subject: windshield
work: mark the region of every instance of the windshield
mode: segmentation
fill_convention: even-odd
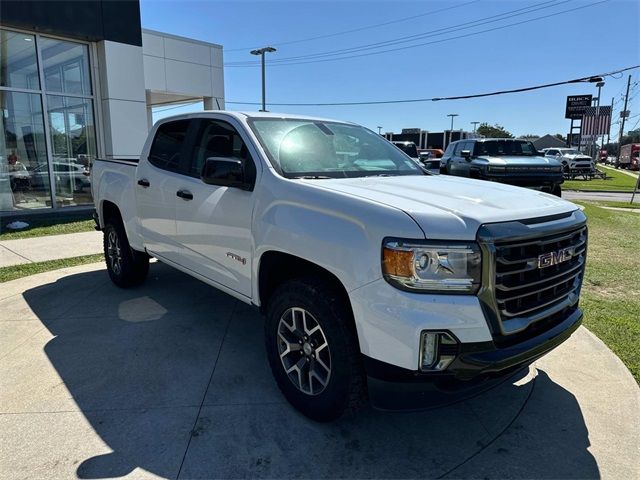
[[[560,152],[564,155],[579,155],[582,153],[577,150],[573,149],[561,149]]]
[[[357,125],[297,119],[253,118],[249,122],[267,154],[274,168],[287,178],[339,178],[390,175],[424,175],[425,173],[415,162],[386,140],[368,129]]]
[[[502,156],[511,156],[515,155],[532,156],[538,155],[538,152],[532,143],[527,141],[507,140],[490,140],[492,141],[477,142],[475,155]]]
[[[412,143],[394,143],[394,145],[395,145],[408,155],[413,158],[417,158],[418,157],[418,153],[416,145]]]

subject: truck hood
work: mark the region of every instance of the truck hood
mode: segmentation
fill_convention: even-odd
[[[498,166],[553,166],[558,166],[561,164],[555,159],[538,156],[480,156],[477,160],[485,160],[488,164]]]
[[[421,176],[368,177],[345,179],[302,180],[320,188],[327,189],[399,209],[409,215],[421,227],[427,239],[462,240],[474,240],[477,231],[481,224],[526,219],[558,214],[577,210],[577,206],[552,195],[537,191],[498,183],[448,176]]]

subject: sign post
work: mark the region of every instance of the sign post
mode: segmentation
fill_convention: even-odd
[[[586,108],[591,106],[592,99],[592,95],[588,95],[581,95],[567,96],[565,114],[565,118],[571,120],[571,124],[572,140],[573,136],[574,120],[581,119],[578,136],[578,149],[582,143],[582,119]]]

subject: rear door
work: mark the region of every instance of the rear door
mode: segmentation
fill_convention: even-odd
[[[205,160],[210,157],[236,158],[242,161],[246,172],[255,179],[260,173],[260,163],[253,160],[258,157],[242,127],[232,119],[213,117],[199,120],[193,149],[190,153],[190,167],[188,176],[184,177],[181,186],[193,196],[189,200],[177,199],[176,210],[177,235],[183,248],[183,265],[211,280],[247,297],[251,297],[251,270],[253,251],[251,230],[255,192],[231,187],[205,184],[200,177]]]
[[[187,119],[182,119],[165,123],[158,127],[147,159],[141,159],[136,171],[135,185],[137,215],[141,233],[148,251],[161,258],[180,263],[182,248],[176,237],[176,193],[181,187],[183,178],[188,170],[189,160],[187,153],[189,140],[194,121]]]

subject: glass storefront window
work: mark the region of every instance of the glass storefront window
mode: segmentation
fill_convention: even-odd
[[[62,40],[0,28],[0,211],[40,208],[55,206],[84,205],[92,203],[89,171],[97,154],[96,133],[93,111],[94,103],[91,82],[88,44]]]
[[[90,79],[88,47],[83,44],[42,37],[39,42],[42,54],[43,67],[45,80],[45,90],[52,92],[82,95],[91,95],[91,83]]]
[[[47,95],[48,118],[53,158],[53,171],[57,204],[62,205],[74,205],[92,203],[89,172],[96,155],[96,144],[92,100],[83,98],[53,95]]]
[[[35,36],[21,33],[4,30],[0,30],[0,86],[27,89],[40,89],[38,71]]]
[[[0,90],[0,211],[7,210],[40,208],[51,206],[50,185],[41,101],[41,96],[37,94],[14,92]]]

